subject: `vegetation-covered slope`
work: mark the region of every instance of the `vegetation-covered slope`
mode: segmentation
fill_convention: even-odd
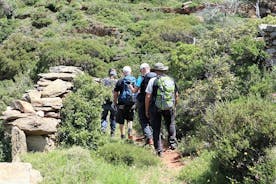
[[[191,14],[165,13],[168,8],[180,8],[186,0],[143,0],[130,1],[126,0],[78,0],[74,1],[56,0],[15,0],[0,1],[0,111],[4,110],[13,98],[20,98],[24,90],[30,89],[38,74],[47,70],[50,66],[59,65],[74,65],[80,67],[89,74],[96,77],[104,77],[110,67],[115,67],[119,72],[124,65],[132,66],[135,76],[139,74],[138,66],[143,62],[153,63],[162,62],[170,66],[169,74],[175,78],[179,86],[181,97],[178,107],[177,126],[179,143],[179,149],[183,155],[193,155],[200,156],[202,149],[209,149],[213,159],[205,152],[201,161],[206,161],[206,169],[210,175],[199,174],[196,179],[187,178],[184,173],[180,178],[193,183],[204,182],[211,178],[215,178],[217,171],[220,179],[211,180],[219,183],[223,177],[223,182],[268,183],[275,180],[275,164],[269,154],[276,141],[276,128],[275,105],[271,101],[271,94],[276,91],[275,69],[267,66],[265,61],[268,56],[265,51],[265,43],[256,38],[258,34],[258,25],[262,23],[276,24],[276,17],[269,16],[262,19],[254,19],[246,18],[232,10],[238,1],[215,1],[211,2],[195,1],[188,6],[196,7],[205,4],[217,2],[222,6],[210,6]],[[75,144],[96,149],[104,143],[97,132],[98,128],[94,126],[93,132],[81,134],[86,136],[77,136],[73,124],[77,119],[69,113],[72,107],[83,106],[78,109],[86,114],[78,118],[83,120],[84,125],[99,125],[98,118],[90,119],[85,117],[94,117],[100,115],[101,101],[91,94],[102,94],[103,89],[96,89],[86,83],[91,80],[87,75],[84,79],[77,79],[76,84],[79,88],[67,99],[63,110],[65,123],[60,133],[68,133],[73,139],[62,140],[66,144]],[[5,144],[0,143],[0,158],[4,160],[8,159]],[[86,107],[90,105],[97,105],[94,112],[88,112]],[[4,132],[1,130],[0,139]],[[238,130],[234,132],[226,130]]]

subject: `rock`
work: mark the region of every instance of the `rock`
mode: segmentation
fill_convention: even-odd
[[[71,83],[66,82],[59,79],[56,80],[46,87],[45,87],[41,93],[42,93],[42,97],[56,97],[64,93],[73,86]]]
[[[27,91],[29,92],[25,95],[27,100],[29,101],[27,102],[33,103],[37,101],[39,101],[39,100],[41,97],[41,92],[40,92],[36,90],[29,90],[31,91]]]
[[[4,115],[0,117],[0,119],[2,119],[8,121],[14,120],[20,118],[31,116],[34,114],[32,113],[21,113],[21,112],[17,110],[13,110],[9,109],[7,110],[2,113]]]
[[[35,110],[34,110],[32,105],[30,103],[20,100],[16,100],[12,102],[11,107],[14,109],[20,110],[21,112],[26,113],[35,113]]]
[[[45,79],[52,80],[61,79],[65,81],[72,81],[76,76],[76,74],[66,73],[41,73],[43,74],[39,74],[37,75]]]
[[[35,101],[37,102],[33,104],[33,106],[38,107],[52,107],[54,109],[61,109],[62,105],[62,99],[59,97],[55,97],[51,98],[40,98],[39,101]]]
[[[41,78],[37,83],[38,86],[41,87],[45,87],[52,83],[54,81],[48,80]]]
[[[57,132],[57,126],[59,123],[61,121],[53,118],[43,118],[36,116],[30,116],[32,117],[22,118],[16,119],[15,121],[7,123],[9,125],[17,126],[18,128],[22,130],[28,135],[44,135],[53,133]]]
[[[275,39],[276,37],[276,30],[274,33],[273,31],[270,35],[271,39]]]
[[[40,117],[44,117],[45,115],[44,111],[40,111],[42,110],[38,111],[37,110],[36,115]]]
[[[84,71],[80,70],[80,68],[72,66],[57,66],[53,67],[50,67],[49,71],[52,73],[69,73],[78,74],[82,74],[83,72]]]
[[[29,163],[8,163],[2,162],[4,163],[0,163],[0,183],[3,184],[37,184],[43,180],[43,179],[39,171],[32,169],[32,165]]]
[[[55,111],[56,110],[52,107],[36,107],[36,106],[33,108],[37,111],[43,111],[44,113],[47,112],[51,111]]]
[[[27,139],[27,145],[28,151],[40,151],[40,152],[53,150],[55,147],[54,141],[49,138],[50,137],[44,136],[35,136],[31,135],[33,136],[27,136],[26,141]]]
[[[45,112],[45,117],[57,118],[58,120],[60,117],[60,113],[54,112],[47,112],[46,114]]]
[[[27,151],[26,137],[24,133],[24,132],[17,127],[13,126],[11,130],[11,134],[12,152],[12,158],[13,162],[19,162],[20,160],[20,154],[28,152]]]

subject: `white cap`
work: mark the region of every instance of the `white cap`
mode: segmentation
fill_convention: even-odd
[[[148,66],[150,65],[146,63],[142,63],[140,66],[140,70],[144,68],[151,68]]]
[[[124,66],[123,69],[123,73],[129,75],[131,74],[131,67],[129,66]]]

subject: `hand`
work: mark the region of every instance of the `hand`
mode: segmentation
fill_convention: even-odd
[[[113,102],[111,105],[111,108],[115,111],[117,111],[117,104]]]

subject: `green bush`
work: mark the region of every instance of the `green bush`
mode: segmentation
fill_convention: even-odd
[[[67,96],[64,102],[64,107],[61,112],[62,120],[62,124],[59,130],[59,141],[64,145],[77,145],[90,148],[96,149],[101,144],[100,125],[101,112],[102,110],[101,106],[104,100],[106,92],[102,86],[102,85],[94,81],[94,79],[86,74],[87,75],[80,75],[74,82],[75,88],[76,90],[74,92]]]
[[[136,169],[131,168],[121,165],[113,165],[106,162],[102,159],[96,156],[89,150],[84,149],[79,147],[73,147],[69,149],[54,150],[50,152],[38,153],[29,153],[22,156],[22,161],[31,163],[34,169],[38,170],[42,174],[43,178],[42,184],[49,184],[66,183],[70,184],[83,183],[95,183],[114,184],[129,183],[134,184],[138,184],[138,174],[136,173]]]
[[[49,10],[48,12],[46,8],[39,8],[34,14],[33,13],[31,17],[32,21],[32,25],[37,28],[41,28],[46,27],[52,23],[52,19],[50,18],[49,17],[50,12]]]
[[[180,140],[178,148],[182,155],[185,156],[198,156],[202,150],[203,150],[205,146],[203,141],[201,140],[199,135],[196,136],[192,135],[193,136],[187,135]]]
[[[0,21],[0,31],[1,29],[0,36],[0,43],[1,43],[6,39],[7,39],[9,35],[13,32],[14,32],[14,31],[16,27],[16,22],[15,20],[11,20],[6,18],[1,18]]]
[[[38,45],[37,41],[29,37],[23,35],[23,34],[18,33],[10,36],[9,39],[4,42],[0,47],[0,66],[1,64],[0,73],[0,80],[7,79],[12,79],[16,74],[25,73],[31,73],[34,68],[37,61],[38,60],[37,55],[37,49]]]
[[[0,119],[0,162],[10,162],[11,160],[11,144],[10,140],[11,141],[9,137],[5,135],[4,126],[3,128],[3,123]]]
[[[271,168],[265,171],[259,168],[265,167],[266,163],[266,156],[265,149],[270,147],[276,143],[276,117],[275,104],[272,104],[270,101],[257,97],[252,96],[247,98],[242,98],[232,102],[216,104],[214,108],[208,108],[205,118],[207,125],[205,129],[212,139],[210,141],[215,147],[217,154],[216,161],[218,162],[222,172],[226,176],[231,180],[241,182],[247,181],[247,183],[272,183],[271,176],[272,172]],[[257,169],[259,173],[257,178],[255,172]]]
[[[40,72],[47,69],[51,66],[60,65],[70,65],[82,67],[83,70],[94,76],[105,76],[107,68],[106,62],[109,62],[114,55],[115,54],[113,50],[101,42],[97,40],[89,39],[62,39],[54,37],[54,38],[50,39],[42,44],[40,50],[40,59],[37,68],[41,70],[37,72]]]
[[[191,161],[181,170],[179,175],[178,178],[188,184],[204,184],[208,183],[215,184],[227,183],[227,182],[226,178],[222,175],[220,174],[218,165],[214,164],[213,160],[216,154],[215,152],[208,152],[206,149],[205,151],[201,153],[199,157],[197,157]]]
[[[131,144],[113,143],[108,143],[110,144],[106,144],[98,150],[98,154],[106,160],[106,161],[116,165],[119,164],[124,164],[129,166],[133,166],[144,167],[153,166],[158,164],[158,160],[155,155],[154,155],[149,151]]]

